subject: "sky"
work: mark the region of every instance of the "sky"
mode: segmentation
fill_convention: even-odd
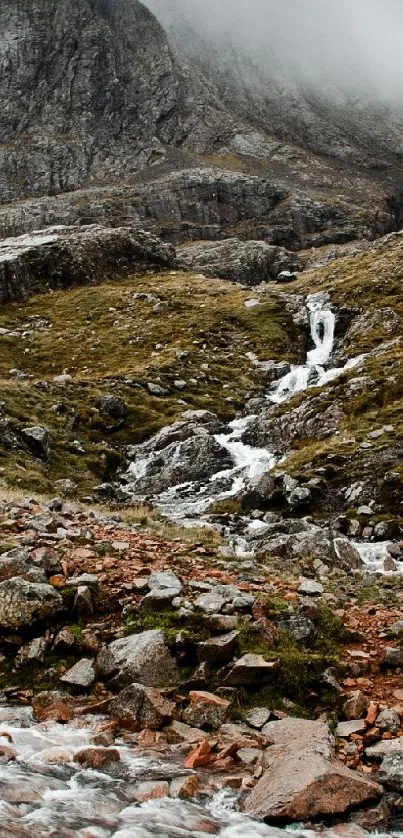
[[[295,77],[319,88],[330,83],[346,90],[403,106],[403,0],[144,0],[164,24],[191,25],[200,34],[217,43],[230,39],[233,44],[246,51],[260,63],[262,69],[274,74],[283,61],[285,66],[291,68]]]

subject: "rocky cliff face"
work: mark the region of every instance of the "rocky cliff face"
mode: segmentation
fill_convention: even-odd
[[[28,195],[52,194],[69,191],[83,184],[101,180],[113,181],[129,175],[139,167],[157,161],[163,154],[164,144],[181,144],[186,138],[191,146],[204,148],[209,132],[214,133],[213,105],[210,110],[203,87],[191,81],[172,54],[164,31],[150,12],[137,0],[66,0],[53,4],[40,0],[25,0],[21,3],[5,0],[0,9],[0,85],[2,104],[0,119],[0,166],[1,170],[0,193],[3,202]]]

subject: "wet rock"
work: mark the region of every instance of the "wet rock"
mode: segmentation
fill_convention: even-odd
[[[34,717],[40,722],[52,721],[61,722],[67,722],[73,717],[72,698],[67,694],[56,690],[54,691],[45,691],[38,694],[32,699],[32,706]]]
[[[147,446],[137,446],[134,460],[125,476],[132,491],[139,495],[157,494],[176,485],[191,481],[200,481],[209,478],[219,470],[224,470],[233,466],[232,460],[227,450],[202,426],[198,429],[198,433],[180,442],[174,442],[163,448],[156,447],[154,456],[148,455],[152,446],[152,441],[148,441]],[[136,463],[143,460],[143,464],[141,468],[142,476],[136,478]],[[158,435],[154,442],[159,445]],[[145,454],[148,460],[144,460]]]
[[[226,686],[246,686],[252,684],[265,684],[273,682],[277,675],[279,668],[279,661],[266,661],[263,655],[249,653],[244,655],[235,663],[225,679]]]
[[[63,675],[60,679],[61,682],[70,686],[86,689],[90,687],[95,682],[95,672],[93,662],[88,659],[84,658],[79,661]]]
[[[21,430],[21,434],[32,453],[36,456],[47,461],[50,453],[50,435],[48,429],[38,426],[33,426],[31,427],[26,427]]]
[[[275,743],[265,751],[265,772],[247,799],[244,809],[247,814],[265,820],[277,820],[298,821],[342,814],[357,806],[379,798],[383,792],[380,786],[363,776],[344,767],[335,757],[334,744],[326,725],[320,722],[288,718],[280,721],[271,722],[262,729]]]
[[[183,721],[191,726],[218,729],[226,720],[229,710],[230,702],[211,693],[200,691],[190,691],[189,695],[190,705],[183,712]]]
[[[169,789],[169,795],[174,798],[185,799],[191,799],[196,797],[199,789],[200,780],[196,775],[175,778],[171,781]]]
[[[202,766],[206,765],[211,761],[212,755],[211,753],[212,749],[210,743],[206,741],[199,744],[189,755],[185,761],[184,767],[190,769],[195,769]]]
[[[169,796],[170,788],[168,781],[161,780],[157,781],[146,781],[138,783],[133,794],[135,800],[139,803],[143,803],[150,800],[157,800]]]
[[[349,540],[345,538],[336,538],[333,543],[338,566],[348,571],[352,569],[359,569],[363,567],[363,561],[359,552]]]
[[[158,730],[171,721],[175,711],[175,704],[167,700],[157,689],[134,683],[127,687],[110,703],[109,710],[111,718],[115,719],[123,727],[132,730],[147,728],[153,730]]]
[[[231,660],[237,647],[239,635],[239,631],[236,630],[226,634],[215,637],[197,644],[197,654],[200,661],[206,661],[213,664],[226,664]]]
[[[92,747],[88,747],[74,754],[73,758],[74,762],[95,770],[107,767],[120,761],[120,755],[118,750],[113,748]]]
[[[178,684],[180,679],[177,666],[166,645],[164,633],[158,630],[151,630],[114,641],[100,652],[97,658],[96,667],[99,676],[106,678],[114,676],[114,683],[119,687],[123,687],[131,683],[139,683],[152,687],[163,687]]]
[[[60,612],[64,607],[62,597],[49,585],[29,582],[16,577],[0,583],[0,629],[19,629],[30,625],[35,622],[51,618]]]

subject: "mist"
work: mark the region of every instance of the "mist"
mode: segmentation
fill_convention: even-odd
[[[399,0],[145,0],[146,4],[167,28],[171,27],[183,41],[184,49],[189,44],[190,30],[216,47],[238,49],[241,54],[256,62],[260,71],[273,78],[286,76],[302,85],[321,89],[332,87],[352,95],[356,95],[403,107],[403,3]]]

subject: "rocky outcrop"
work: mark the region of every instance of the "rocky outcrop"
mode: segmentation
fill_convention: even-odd
[[[269,245],[262,241],[253,241],[243,242],[238,239],[229,239],[221,242],[213,242],[206,244],[196,244],[181,248],[178,255],[178,265],[187,269],[201,271],[206,275],[230,280],[252,286],[268,281],[275,280],[282,271],[296,271],[302,269],[302,262],[296,255],[282,248]]]
[[[141,272],[151,268],[175,266],[175,254],[173,248],[147,233],[126,228],[111,229],[94,226],[87,227],[51,228],[26,236],[3,240],[0,244],[0,304],[26,299],[35,293],[40,293],[52,289],[61,289],[78,285],[95,284],[109,278]]]
[[[325,723],[288,718],[283,720],[268,723],[262,730],[274,743],[265,753],[265,772],[253,790],[244,807],[248,814],[269,822],[278,820],[297,821],[344,814],[352,808],[380,798],[383,787],[361,775],[346,768],[335,758],[334,744]]]

